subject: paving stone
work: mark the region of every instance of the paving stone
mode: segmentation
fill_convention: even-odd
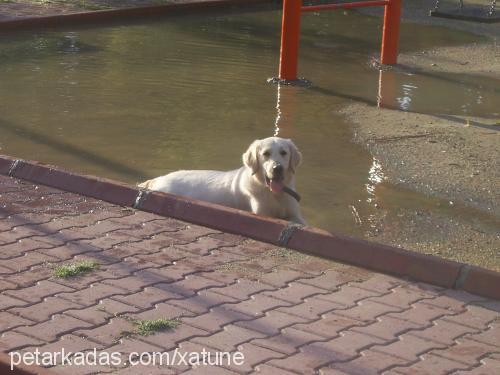
[[[17,306],[26,306],[30,304],[29,302],[12,297],[2,293],[1,295],[0,293],[0,310],[4,310],[16,307]]]
[[[378,301],[370,300],[366,300],[349,309],[334,311],[338,315],[345,316],[355,320],[357,320],[366,324],[374,321],[379,317],[389,313],[400,312],[404,311],[404,308],[378,303]]]
[[[41,346],[36,346],[25,349],[30,350],[34,350],[38,347],[41,352],[60,352],[64,348],[64,352],[82,352],[95,349],[99,351],[103,349],[103,346],[99,344],[88,339],[77,336],[73,334],[68,334],[60,337],[57,341]]]
[[[269,337],[255,339],[251,341],[252,344],[273,350],[280,353],[291,355],[298,351],[298,348],[306,344],[324,340],[324,338],[320,336],[303,331],[295,329],[292,326],[284,329],[277,335]]]
[[[104,298],[119,294],[122,295],[126,293],[127,291],[123,289],[108,285],[104,284],[96,284],[92,285],[88,288],[71,293],[60,293],[58,297],[77,303],[83,305],[93,305],[97,304],[98,300]]]
[[[134,255],[134,257],[139,259],[153,263],[156,267],[157,265],[164,266],[171,264],[187,257],[191,255],[191,254],[184,251],[178,249],[174,246],[169,246],[157,252],[144,254],[140,253]],[[142,242],[141,245],[132,245],[135,247],[142,247]]]
[[[190,340],[198,344],[214,348],[223,351],[235,351],[238,345],[251,341],[252,339],[265,337],[265,334],[259,332],[236,326],[232,324],[228,324],[221,329],[223,330],[209,336],[203,337],[196,337]]]
[[[18,308],[14,308],[9,311],[17,315],[24,317],[33,321],[42,322],[50,319],[52,315],[65,311],[69,309],[79,308],[83,308],[83,306],[79,304],[63,299],[53,296],[55,297],[46,297],[43,301],[23,307]]]
[[[222,330],[225,325],[238,321],[238,322],[245,321],[253,319],[253,317],[249,315],[239,312],[232,310],[228,310],[224,308],[219,306],[213,308],[207,313],[193,317],[188,317],[181,319],[188,324],[201,329],[215,333],[216,332]]]
[[[265,316],[257,319],[245,321],[241,321],[235,322],[235,325],[252,330],[266,334],[267,336],[274,335],[278,334],[283,328],[307,321],[307,319],[300,317],[272,310],[267,312]]]
[[[310,322],[302,324],[297,324],[292,327],[309,333],[311,333],[323,337],[326,339],[332,339],[340,334],[339,332],[353,327],[366,325],[357,320],[344,316],[338,315],[333,312],[328,313],[323,315],[320,319]]]
[[[38,249],[38,253],[39,252],[58,259],[63,261],[67,261],[73,259],[77,255],[82,254],[102,251],[101,249],[86,243],[80,242],[75,242],[73,243],[68,243],[62,246],[54,247],[46,249]]]
[[[273,290],[274,288],[268,285],[253,281],[242,279],[236,283],[222,288],[213,289],[214,293],[220,294],[240,300],[244,300],[249,299],[251,295],[259,293],[264,291]]]
[[[468,337],[472,340],[484,343],[492,346],[496,346],[498,351],[500,352],[500,321],[496,320],[495,322],[491,323],[489,327],[484,331],[480,333],[475,334]]]
[[[344,285],[346,286],[342,286],[340,290],[336,292],[326,294],[318,295],[317,298],[322,299],[346,306],[353,306],[359,301],[366,299],[366,298],[380,296],[380,292],[362,289],[348,285]]]
[[[197,294],[187,298],[181,299],[169,300],[168,302],[173,305],[177,306],[194,313],[201,314],[208,312],[210,308],[224,304],[230,302],[237,302],[238,300],[232,297],[216,293],[211,290],[207,290],[198,292]]]
[[[8,275],[8,280],[13,283],[17,284],[19,287],[23,288],[35,285],[39,281],[50,278],[53,275],[54,271],[52,268],[44,265],[40,265],[28,269],[24,271]]]
[[[10,330],[14,328],[28,325],[32,325],[35,323],[32,321],[24,318],[8,312],[0,311],[0,333],[6,331]],[[22,333],[21,329],[18,330]]]
[[[229,366],[224,366],[230,369],[237,372],[253,372],[254,367],[261,363],[266,362],[273,359],[286,357],[281,353],[248,343],[246,343],[238,347],[239,352],[243,353],[244,359],[243,364],[239,365],[234,364],[234,363]]]
[[[355,375],[377,375],[383,373],[385,369],[389,368],[396,365],[403,365],[407,363],[407,360],[386,354],[369,350],[365,350],[360,353],[360,355],[349,361],[332,363],[328,366],[320,369],[320,374],[334,374],[336,370],[346,374]],[[390,370],[389,373],[393,373]]]
[[[21,289],[13,290],[5,292],[5,294],[15,298],[21,299],[28,302],[33,303],[38,302],[47,297],[63,292],[71,292],[75,290],[48,280],[44,280],[39,282],[35,285],[31,287]]]
[[[116,343],[128,332],[132,332],[135,330],[135,326],[129,321],[121,317],[117,317],[111,319],[107,324],[100,326],[94,326],[90,324],[86,324],[89,328],[74,330],[73,334],[81,337],[88,338],[99,343],[104,346],[110,346]]]
[[[8,233],[4,233],[4,238],[0,238],[0,258],[3,262],[8,259],[20,257],[31,251],[41,249],[48,249],[53,246],[43,242],[32,240],[34,239],[28,238],[18,240],[15,238],[11,238],[10,232],[6,232]],[[3,241],[6,244],[2,244]]]
[[[264,316],[265,312],[274,309],[285,306],[290,306],[292,303],[270,297],[263,294],[255,294],[250,298],[241,302],[235,303],[226,303],[222,306],[224,309],[236,311],[254,317]]]
[[[409,362],[417,360],[419,355],[435,349],[445,348],[447,345],[420,338],[416,336],[408,334],[404,334],[400,336],[398,341],[385,345],[377,345],[371,349],[375,351],[405,359]]]
[[[294,371],[292,374],[292,372],[272,366],[266,363],[267,364],[263,364],[257,365],[256,369],[256,373],[264,375],[287,375],[296,374]]]
[[[5,332],[1,335],[0,340],[2,346],[2,350],[7,351],[11,351],[26,347],[33,346],[39,347],[45,343],[42,340],[19,333],[14,330],[10,330]]]
[[[396,337],[405,332],[412,330],[418,329],[421,327],[420,325],[407,320],[397,319],[394,318],[389,315],[385,315],[378,318],[374,323],[367,325],[351,327],[350,330],[372,336],[389,341],[396,339]]]
[[[272,271],[259,276],[258,280],[262,283],[271,285],[275,288],[280,288],[287,287],[289,283],[296,281],[310,285],[321,287],[307,282],[313,277],[304,273],[293,270],[278,270],[276,269]]]
[[[500,367],[500,358],[494,358],[493,356],[489,356],[481,360],[477,367],[474,368],[456,372],[457,375],[492,375],[497,374]]]
[[[174,293],[170,291],[165,288],[150,286],[139,292],[125,295],[119,295],[111,297],[114,300],[119,301],[132,306],[143,309],[151,308],[154,304],[172,299],[183,299],[184,296]]]
[[[307,319],[318,318],[322,315],[332,310],[343,308],[343,306],[330,301],[322,300],[313,296],[307,298],[301,303],[291,306],[281,307],[276,310],[282,312],[289,314],[299,316]]]
[[[162,331],[150,336],[142,337],[141,340],[152,344],[160,346],[164,350],[171,350],[178,346],[179,343],[189,340],[194,337],[202,336],[206,336],[210,334],[210,333],[206,331],[189,325],[182,322],[177,328],[170,330]]]
[[[440,319],[433,321],[432,326],[423,330],[415,330],[408,332],[408,335],[412,335],[420,338],[429,340],[438,343],[448,345],[453,345],[456,339],[466,334],[471,333],[475,333],[478,331],[476,329],[467,327],[463,325],[450,322],[443,319]],[[497,335],[497,343],[500,345],[498,342],[498,338],[500,338],[500,335]]]
[[[420,359],[417,363],[411,364],[409,362],[408,366],[400,367],[394,367],[390,371],[398,374],[413,374],[417,375],[432,374],[446,374],[451,373],[456,374],[457,369],[458,370],[467,368],[469,366],[441,357],[428,353],[421,356]]]
[[[55,340],[60,336],[67,333],[71,333],[77,329],[92,326],[88,323],[66,315],[58,314],[52,317],[51,320],[40,323],[30,326],[17,328],[18,332],[32,336],[41,340],[50,342]]]
[[[60,259],[53,257],[40,253],[35,250],[26,253],[25,255],[14,258],[7,259],[2,261],[2,266],[9,268],[18,272],[26,270],[34,266],[39,265],[46,263],[58,262]]]
[[[321,275],[314,277],[298,280],[298,282],[310,285],[327,290],[332,291],[338,291],[339,287],[347,283],[356,281],[357,277],[351,273],[345,272],[341,270],[332,269],[326,271]]]
[[[450,346],[446,348],[442,348],[441,350],[435,350],[431,353],[457,362],[466,364],[470,366],[477,364],[480,358],[489,354],[498,352],[498,347],[489,345],[478,341],[471,340],[467,337],[456,339],[456,345]]]
[[[171,320],[174,319],[178,319],[182,317],[189,317],[195,315],[188,311],[167,303],[159,303],[152,308],[144,311],[135,313],[127,314],[127,316],[134,319],[145,320],[167,319]]]
[[[465,325],[469,327],[479,329],[477,330],[482,330],[486,329],[489,323],[496,319],[500,319],[500,313],[495,311],[490,310],[480,306],[468,305],[465,312],[461,314],[448,316],[441,318],[444,320],[458,324]]]
[[[264,292],[263,294],[267,296],[285,301],[296,304],[303,302],[305,298],[310,297],[316,295],[320,295],[328,293],[326,290],[315,287],[315,286],[292,282],[287,287],[279,289],[275,291]]]
[[[415,324],[417,324],[423,327],[429,326],[430,322],[438,318],[441,318],[456,314],[455,311],[427,304],[426,301],[419,301],[412,305],[411,308],[398,313],[390,313],[386,316],[388,316]]]

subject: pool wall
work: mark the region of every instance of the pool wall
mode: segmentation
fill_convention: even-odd
[[[143,190],[134,186],[107,179],[73,173],[54,166],[0,155],[0,173],[9,176],[79,194],[122,206],[129,207],[243,236],[332,260],[396,276],[409,278],[448,288],[458,289],[496,299],[500,299],[500,273],[478,267],[394,247],[327,232],[318,228],[306,227],[282,220],[259,216],[248,212],[168,194]]]

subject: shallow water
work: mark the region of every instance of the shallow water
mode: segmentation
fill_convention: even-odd
[[[465,75],[423,74],[394,71],[384,73],[383,90],[379,90],[379,72],[370,66],[379,49],[381,22],[379,18],[352,13],[327,12],[303,15],[299,73],[313,83],[311,88],[285,87],[266,83],[266,79],[276,75],[278,63],[280,12],[273,12],[220,16],[186,16],[142,24],[6,35],[0,41],[0,152],[59,165],[74,170],[135,183],[144,179],[179,169],[232,169],[241,166],[241,155],[252,140],[276,134],[293,139],[306,157],[298,172],[298,189],[303,197],[303,213],[311,225],[362,237],[372,229],[376,200],[383,200],[387,208],[401,200],[420,208],[422,200],[429,203],[427,209],[458,216],[479,226],[490,226],[489,219],[472,210],[451,210],[419,194],[390,187],[399,193],[376,196],[376,186],[384,178],[380,167],[367,151],[351,142],[352,134],[348,123],[337,111],[352,100],[376,105],[381,100],[383,105],[404,110],[444,115],[496,117],[500,100],[498,81]],[[437,27],[403,24],[401,40],[403,51],[478,41],[473,35]]]

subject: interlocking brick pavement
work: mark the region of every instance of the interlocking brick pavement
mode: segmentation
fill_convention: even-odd
[[[121,353],[122,363],[50,367],[56,373],[86,374],[99,373],[134,374],[324,374],[436,374],[445,373],[500,374],[500,302],[474,295],[375,273],[299,254],[246,238],[56,190],[0,176],[0,343],[2,350],[26,353],[64,350],[75,352]],[[193,366],[189,363],[134,365],[128,359],[139,359],[139,353],[179,354],[202,352],[242,352],[245,358],[243,365],[223,362],[218,366]],[[78,260],[92,260],[99,264],[98,269],[84,275],[63,279],[54,276],[54,267]],[[178,327],[147,336],[137,333],[135,321],[160,318],[178,320]]]

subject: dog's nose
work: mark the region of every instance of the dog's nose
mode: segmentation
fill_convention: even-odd
[[[272,169],[274,177],[275,176],[280,176],[282,175],[284,170],[282,165],[280,164],[275,164]]]

